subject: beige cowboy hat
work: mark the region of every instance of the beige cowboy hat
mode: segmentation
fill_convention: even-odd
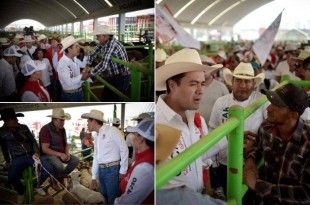
[[[167,55],[165,51],[163,50],[165,49],[159,48],[157,50],[156,48],[155,55],[155,61],[158,62],[162,62],[166,60],[167,59]]]
[[[67,113],[66,114],[62,108],[54,108],[52,111],[52,115],[48,115],[47,117],[49,117],[65,120],[69,120],[71,119],[71,115]]]
[[[220,64],[218,64],[211,66],[203,65],[200,59],[199,53],[194,49],[193,49],[186,48],[179,51],[172,55],[165,61],[165,65],[162,66],[156,69],[156,90],[161,91],[167,90],[166,89],[166,81],[170,78],[176,75],[183,73],[198,71],[204,71],[205,73],[209,73],[215,71],[215,70],[224,67]]]
[[[42,34],[43,35],[39,35],[38,40],[39,42],[44,39],[47,39],[46,35]]]
[[[24,37],[22,34],[18,33],[16,33],[15,38],[16,39],[23,39]]]
[[[299,57],[292,57],[292,59],[294,59],[302,61],[304,60],[310,56],[310,51],[308,50],[301,50],[299,55],[297,56]]]
[[[160,124],[156,124],[156,164],[160,164],[166,160],[168,156],[170,156],[177,144],[181,135],[181,131],[179,130],[166,125]]]
[[[9,45],[12,43],[6,38],[0,38],[0,45],[5,46]]]
[[[61,53],[66,49],[72,45],[76,43],[82,39],[80,38],[75,39],[74,37],[70,35],[70,36],[65,37],[67,38],[62,39],[61,43],[63,47],[62,48],[60,52]]]
[[[30,42],[34,42],[34,41],[31,36],[32,35],[25,35],[23,40],[19,42],[24,42],[25,43]]]
[[[234,70],[233,74],[230,69],[227,69],[227,68],[223,70],[223,76],[226,83],[231,86],[232,84],[232,79],[233,77],[241,79],[254,79],[255,83],[256,87],[257,86],[264,80],[265,76],[265,74],[263,73],[261,73],[256,76],[255,75],[254,70],[251,64],[252,63],[245,63],[241,62]]]
[[[98,110],[91,110],[90,113],[86,113],[82,114],[81,118],[85,119],[89,119],[90,118],[94,119],[104,122],[106,121],[103,119],[104,115],[104,113]]]
[[[115,33],[111,30],[109,26],[101,26],[103,27],[99,27],[94,30],[90,35],[94,36],[99,35],[115,35]]]

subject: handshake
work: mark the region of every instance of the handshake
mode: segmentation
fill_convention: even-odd
[[[82,74],[82,78],[80,79],[84,80],[84,81],[88,79],[90,75],[90,69],[87,65],[82,71],[81,74]]]

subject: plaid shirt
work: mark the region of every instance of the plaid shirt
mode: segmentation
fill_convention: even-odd
[[[99,53],[103,53],[104,57],[100,63],[92,70],[91,71],[90,75],[93,76],[103,73],[103,72],[110,77],[112,77],[115,75],[120,74],[124,72],[128,72],[129,68],[120,64],[116,63],[111,60],[112,57],[115,57],[124,61],[128,61],[128,59],[126,51],[123,45],[113,37],[114,38],[110,39],[102,45],[100,44],[96,46],[94,50],[89,56],[88,63],[86,64],[90,65],[95,58]]]
[[[287,142],[283,142],[279,135],[277,127],[273,124],[268,124],[268,122],[264,122],[260,127],[257,138],[257,145],[254,149],[246,158],[256,158],[257,154],[262,154],[265,162],[264,173],[264,179],[258,179],[255,188],[256,194],[263,199],[265,204],[310,204],[310,127],[304,124],[302,120],[299,120],[296,129]]]

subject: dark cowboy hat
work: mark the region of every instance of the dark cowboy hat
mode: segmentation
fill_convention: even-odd
[[[20,113],[15,113],[14,109],[12,108],[6,108],[0,111],[0,113],[1,117],[0,120],[5,120],[14,118],[19,117],[24,117],[24,114]]]

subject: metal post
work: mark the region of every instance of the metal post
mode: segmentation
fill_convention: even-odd
[[[23,174],[24,176],[24,182],[26,189],[25,193],[26,203],[29,204],[34,201],[34,191],[33,184],[32,171],[32,167],[30,166],[28,166],[26,170],[25,170]]]
[[[90,102],[90,82],[86,81],[85,81],[84,85],[85,85],[84,95],[85,99],[86,102]]]
[[[131,98],[133,102],[138,102],[140,101],[141,85],[141,73],[134,67],[136,66],[131,66]]]
[[[154,91],[152,94],[152,87],[154,84],[154,77],[152,75],[148,75],[147,78],[148,78],[147,87],[147,99],[152,101],[155,99],[150,99],[152,95],[153,97],[154,95]],[[154,70],[154,66],[153,64],[154,60],[153,55],[153,44],[151,43],[149,44],[148,55],[148,66],[149,70],[153,71]]]
[[[227,187],[228,187],[227,192],[227,196],[228,200],[236,200],[237,204],[242,204],[242,184],[243,162],[243,155],[244,121],[244,111],[242,107],[237,105],[229,107],[229,114],[230,118],[234,117],[239,119],[239,124],[236,129],[231,132],[228,136],[228,163],[227,172],[228,176]]]

